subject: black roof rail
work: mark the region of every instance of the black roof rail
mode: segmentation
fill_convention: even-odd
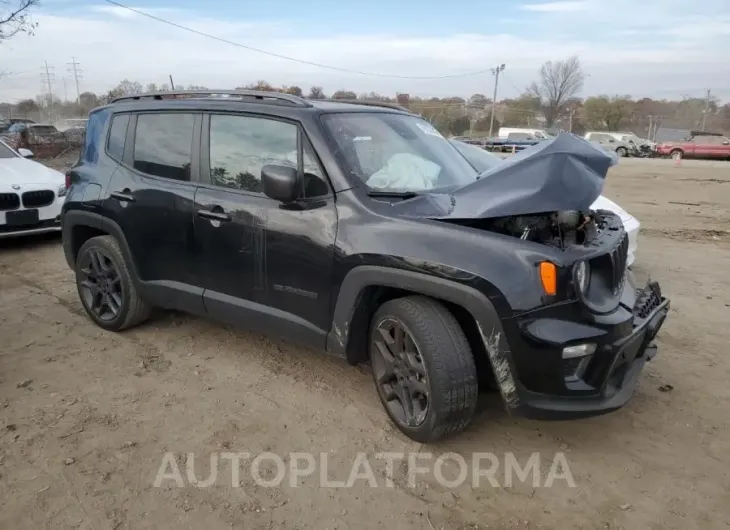
[[[153,99],[158,100],[174,98],[181,96],[194,97],[225,96],[256,99],[261,101],[270,100],[291,104],[295,106],[312,107],[313,105],[303,98],[295,95],[277,92],[253,90],[175,90],[177,91],[154,92],[121,96],[112,100],[112,103],[129,100]]]
[[[326,100],[318,100],[323,101],[339,103],[378,107],[390,108],[396,110],[397,110],[411,114],[414,114],[411,110],[396,104],[385,102],[372,101],[362,100],[340,99],[330,99]]]

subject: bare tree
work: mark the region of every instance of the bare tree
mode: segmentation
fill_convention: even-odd
[[[24,32],[31,34],[37,25],[30,20],[29,15],[29,10],[33,7],[39,4],[39,0],[0,0],[0,42],[8,39],[19,33]]]
[[[325,99],[326,97],[323,91],[322,87],[316,86],[311,86],[308,98],[311,99]]]
[[[538,81],[532,83],[528,91],[540,100],[540,105],[546,121],[546,127],[552,127],[558,120],[564,116],[569,106],[570,100],[582,89],[585,77],[578,56],[573,56],[565,60],[555,62],[551,61],[545,62],[540,69]]]

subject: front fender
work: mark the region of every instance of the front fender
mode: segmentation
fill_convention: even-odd
[[[352,319],[365,289],[370,286],[379,286],[403,289],[456,304],[468,311],[475,321],[489,358],[490,363],[505,403],[509,409],[518,406],[518,392],[513,375],[514,367],[508,342],[498,314],[493,303],[485,294],[474,288],[448,279],[441,278],[418,272],[370,265],[354,267],[346,276],[338,293],[333,316],[332,328],[328,334],[326,343],[328,352],[346,357]]]

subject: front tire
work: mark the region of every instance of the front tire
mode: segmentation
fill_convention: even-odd
[[[120,331],[141,323],[149,317],[152,308],[139,294],[135,286],[118,242],[114,237],[106,235],[91,238],[81,246],[76,259],[76,280],[78,293],[85,310],[92,320],[102,328],[112,331]]]
[[[620,157],[627,157],[628,153],[628,151],[623,147],[618,147],[616,150],[617,155]]]
[[[681,160],[683,157],[683,152],[680,150],[675,150],[670,153],[670,155],[671,159],[676,160]]]
[[[382,403],[392,421],[409,438],[422,443],[432,442],[461,431],[469,424],[475,409],[478,392],[477,373],[471,349],[461,327],[453,315],[441,304],[427,297],[413,296],[388,301],[379,308],[372,319],[369,345],[375,385]]]

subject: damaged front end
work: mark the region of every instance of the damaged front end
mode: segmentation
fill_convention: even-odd
[[[554,293],[546,290],[538,303],[518,308],[512,302],[520,297],[505,297],[512,310],[490,329],[479,329],[507,408],[535,417],[556,418],[584,416],[606,412],[622,406],[629,399],[644,363],[657,353],[653,342],[668,313],[669,303],[655,281],[638,290],[628,268],[629,238],[617,213],[590,208],[600,195],[608,170],[616,160],[588,142],[566,133],[553,139],[529,148],[483,174],[474,183],[443,193],[428,193],[392,206],[403,216],[420,217],[514,238],[514,245],[500,238],[500,253],[514,249],[525,269],[507,269],[510,289],[524,298],[524,292],[540,289],[540,282],[534,281],[543,262],[552,262],[556,273]]]

